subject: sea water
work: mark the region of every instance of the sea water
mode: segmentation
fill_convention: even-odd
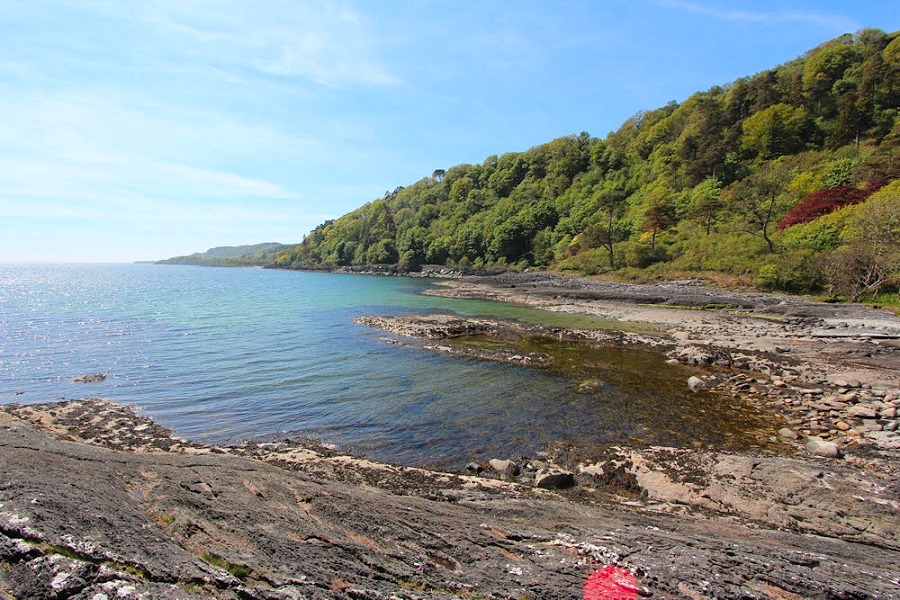
[[[132,265],[0,265],[0,403],[35,403],[97,396],[137,407],[184,438],[215,443],[297,436],[316,437],[373,458],[403,464],[458,468],[470,460],[532,453],[557,440],[590,443],[643,442],[683,444],[692,442],[687,416],[697,411],[680,372],[668,369],[662,357],[646,358],[631,368],[657,374],[641,386],[642,377],[616,377],[608,364],[604,386],[587,394],[573,370],[540,369],[454,357],[382,341],[384,333],[353,322],[356,316],[438,312],[540,321],[544,311],[484,301],[449,299],[421,294],[435,283],[424,279],[269,270],[136,264]],[[107,374],[106,381],[91,384],[73,383],[73,377],[95,373]],[[712,428],[701,442],[726,444],[725,434]],[[685,407],[683,418],[665,413],[673,404]],[[619,353],[613,362],[634,363],[628,353]]]

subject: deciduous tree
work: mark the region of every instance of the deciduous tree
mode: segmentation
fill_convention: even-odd
[[[789,180],[788,172],[776,164],[767,163],[754,174],[733,185],[729,194],[729,204],[733,211],[744,218],[749,226],[748,231],[764,238],[769,253],[775,253],[775,246],[770,234],[772,226],[781,212],[786,209],[787,200],[785,188]]]

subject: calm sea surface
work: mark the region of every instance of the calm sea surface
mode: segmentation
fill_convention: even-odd
[[[352,322],[355,316],[439,312],[538,320],[541,311],[482,301],[443,299],[419,294],[432,283],[418,279],[262,270],[146,265],[0,265],[0,403],[31,403],[96,396],[135,405],[185,438],[217,442],[287,435],[315,436],[380,460],[458,468],[470,460],[533,452],[556,440],[615,442],[638,438],[657,443],[678,443],[679,430],[692,425],[674,420],[665,410],[680,401],[669,388],[683,388],[684,374],[655,357],[606,356],[606,362],[642,362],[636,367],[653,375],[643,387],[634,377],[617,379],[611,372],[600,393],[579,392],[577,375],[450,357],[384,343],[380,332]],[[107,381],[95,384],[73,384],[72,377],[92,373],[108,374]],[[678,386],[668,386],[652,377],[670,378]]]

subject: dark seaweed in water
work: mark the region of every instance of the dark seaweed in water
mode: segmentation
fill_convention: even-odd
[[[662,353],[646,350],[557,340],[545,337],[507,335],[500,338],[484,335],[457,338],[451,343],[471,348],[515,350],[524,353],[539,353],[550,357],[549,363],[537,366],[570,379],[569,393],[563,396],[545,399],[545,406],[565,420],[572,434],[559,441],[581,447],[595,445],[624,444],[747,449],[765,445],[778,417],[762,411],[737,398],[707,390],[690,391],[686,382],[696,372],[683,366],[668,364]],[[584,423],[590,423],[590,430],[586,430]]]

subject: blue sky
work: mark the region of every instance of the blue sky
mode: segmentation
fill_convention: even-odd
[[[1,0],[0,13],[0,261],[123,262],[164,258],[214,247],[272,241],[294,243],[323,220],[340,216],[389,190],[459,163],[478,163],[491,154],[518,151],[582,130],[602,138],[633,114],[783,63],[830,38],[865,27],[900,30],[900,14],[894,1],[723,1],[701,0],[469,1],[133,0]]]

